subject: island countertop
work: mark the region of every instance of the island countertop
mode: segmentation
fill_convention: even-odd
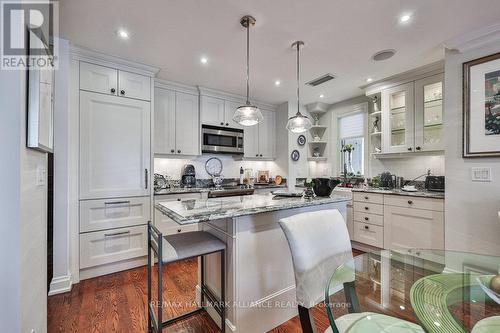
[[[289,209],[321,205],[340,202],[349,202],[350,198],[340,195],[335,194],[329,197],[318,197],[311,199],[280,197],[275,197],[271,194],[259,195],[255,195],[221,198],[199,199],[192,199],[181,201],[160,201],[154,207],[179,224],[188,224],[204,222],[214,220],[268,212]]]

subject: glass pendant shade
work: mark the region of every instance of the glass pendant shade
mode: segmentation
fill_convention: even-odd
[[[303,115],[299,113],[298,113],[294,116],[289,118],[286,127],[290,132],[295,133],[302,133],[308,130],[312,127],[312,123],[309,117]]]
[[[234,114],[232,119],[239,124],[243,126],[252,126],[256,125],[263,120],[263,116],[259,108],[255,106],[249,105],[245,105],[237,108]]]

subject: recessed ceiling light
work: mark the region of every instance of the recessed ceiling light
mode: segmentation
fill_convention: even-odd
[[[369,78],[366,79],[366,82],[369,83],[373,81],[373,79],[369,77]]]
[[[324,98],[324,94],[320,94],[319,97],[320,98]]]
[[[207,64],[208,63],[208,59],[205,57],[201,57],[200,62],[203,64]]]
[[[276,86],[280,86],[281,85],[281,81],[280,80],[276,80],[275,83]]]
[[[383,50],[376,53],[372,56],[372,59],[376,61],[381,61],[386,60],[392,57],[396,52],[396,50],[392,49],[385,49],[387,50]]]
[[[117,31],[117,35],[121,38],[123,39],[127,39],[129,38],[129,34],[126,30],[120,29]]]
[[[410,21],[411,17],[411,15],[407,14],[403,14],[399,19],[400,23],[408,23]]]

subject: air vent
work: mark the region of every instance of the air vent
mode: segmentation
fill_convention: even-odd
[[[335,79],[335,75],[329,73],[322,76],[312,80],[306,83],[308,85],[313,86],[317,86],[322,84],[328,81]]]
[[[392,49],[386,49],[388,50],[383,50],[376,53],[372,56],[372,59],[376,61],[381,61],[386,60],[392,57],[396,52],[396,50]]]

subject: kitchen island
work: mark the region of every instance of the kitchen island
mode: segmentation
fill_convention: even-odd
[[[295,283],[291,255],[287,241],[278,223],[279,219],[301,213],[329,209],[338,209],[345,217],[347,204],[351,198],[336,194],[330,197],[307,200],[302,198],[276,198],[271,194],[234,197],[206,199],[190,199],[181,201],[159,202],[155,205],[157,210],[180,225],[197,225],[198,229],[212,233],[227,244],[226,271],[226,289],[227,313],[225,323],[227,332],[266,332],[297,315],[295,291]],[[208,255],[205,261],[206,284],[218,297],[220,289],[220,254]],[[215,321],[220,324],[219,316],[210,307],[208,311]],[[197,287],[197,294],[199,299],[199,287]]]

